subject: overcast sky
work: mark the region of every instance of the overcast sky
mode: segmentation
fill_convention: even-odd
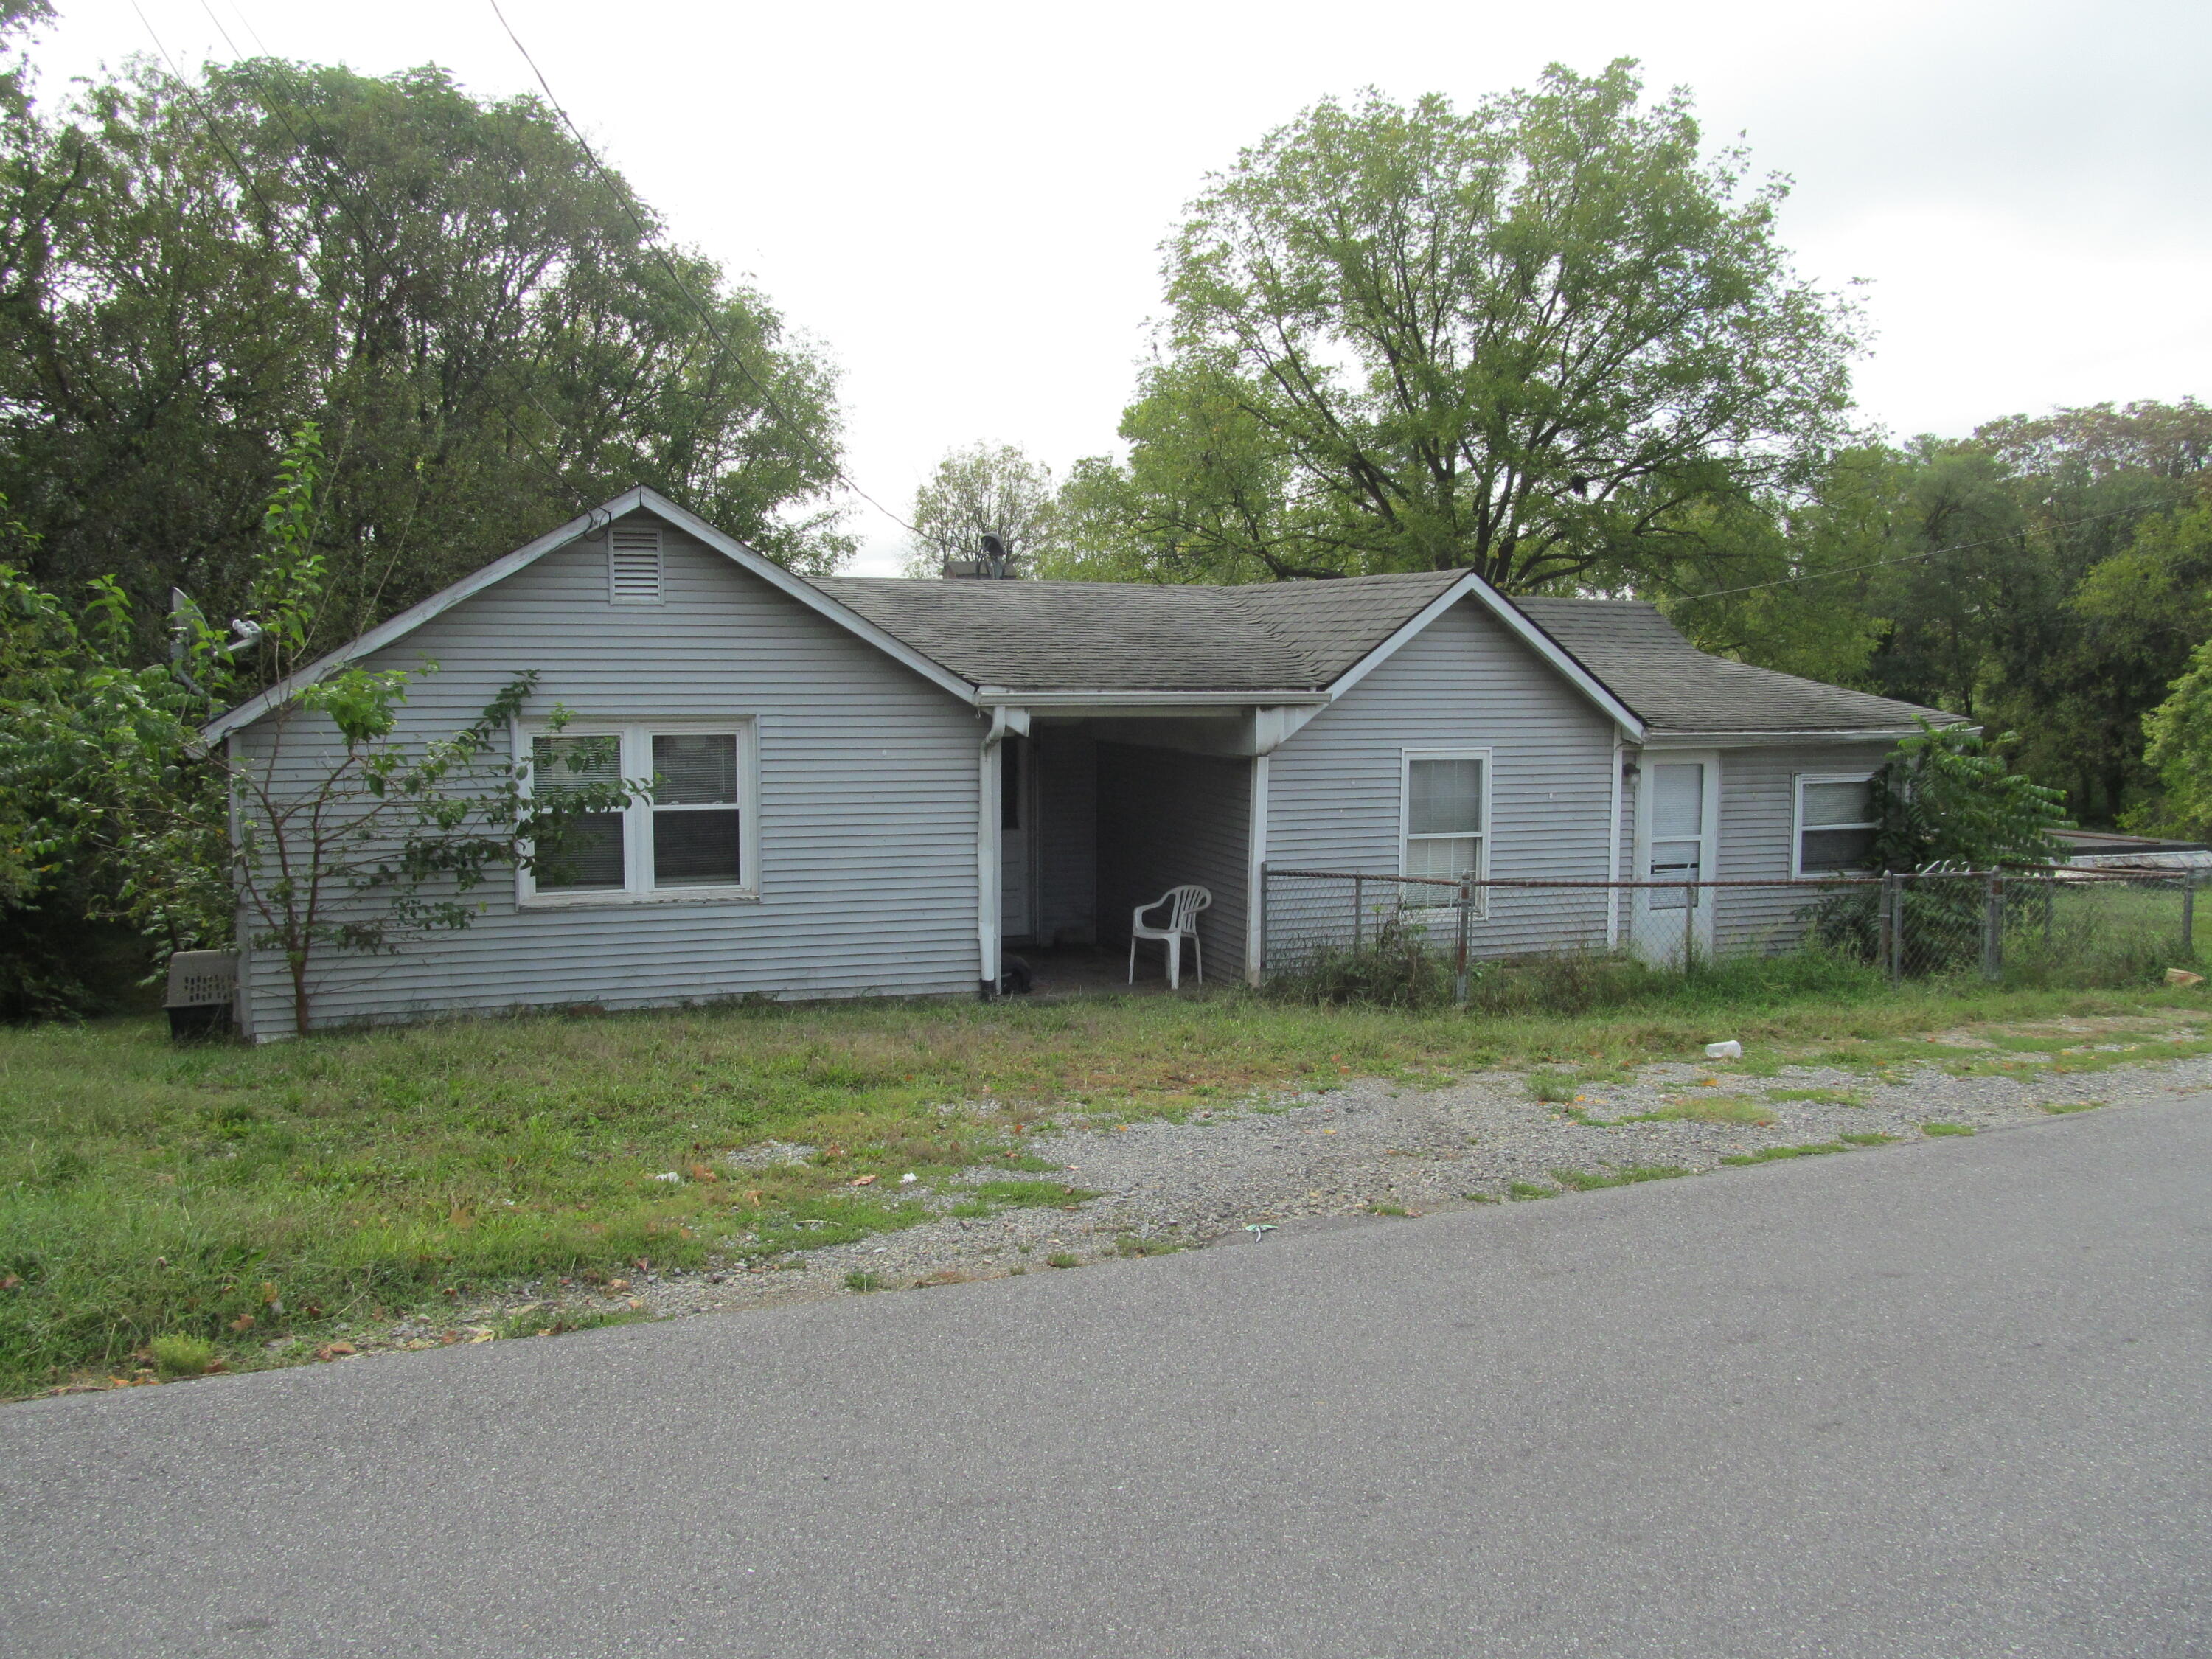
[[[1439,90],[1461,103],[1531,81],[1553,60],[1592,73],[1617,56],[1641,58],[1650,88],[1687,86],[1714,143],[1745,136],[1755,167],[1795,179],[1783,230],[1803,274],[1832,285],[1862,277],[1876,339],[1856,378],[1864,415],[1894,434],[1962,434],[1991,416],[2092,402],[2177,398],[2212,389],[2212,6],[2200,0],[2041,3],[1551,3],[1405,0],[1386,6],[1145,0],[1115,5],[687,5],[678,0],[505,0],[508,17],[572,114],[685,240],[745,276],[842,365],[851,475],[897,511],[946,448],[981,439],[1017,443],[1054,467],[1109,449],[1159,300],[1158,246],[1206,173],[1317,99],[1374,85],[1400,98]],[[434,61],[489,96],[535,88],[485,0],[386,0],[343,6],[258,0],[138,0],[169,52],[187,67],[239,48],[378,73]],[[59,1],[63,16],[35,50],[42,99],[152,43],[130,0]],[[902,532],[860,505],[861,574],[896,570]]]

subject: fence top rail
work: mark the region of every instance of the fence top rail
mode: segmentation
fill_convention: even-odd
[[[1609,880],[1599,878],[1479,878],[1455,879],[1355,872],[1267,868],[1263,872],[1268,878],[1370,882],[1440,887],[1456,891],[1463,886],[1478,889],[1498,888],[1536,890],[1664,888],[1671,890],[1687,886],[1704,888],[1751,888],[1879,885],[1879,876],[1681,880]]]
[[[1322,880],[1436,887],[1455,891],[1463,889],[1565,890],[1844,888],[1882,885],[1890,877],[1881,874],[1784,878],[1638,880],[1572,878],[1447,878],[1362,872],[1279,868],[1269,865],[1261,871],[1266,878]],[[2078,869],[2063,865],[1983,870],[1892,872],[1900,882],[1985,881],[1991,878],[2047,877],[2087,884],[2182,883],[2193,881],[2193,872],[2186,870]]]

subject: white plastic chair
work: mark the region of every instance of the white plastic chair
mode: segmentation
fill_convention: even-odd
[[[1133,983],[1138,940],[1154,939],[1164,941],[1167,948],[1167,972],[1171,988],[1179,989],[1180,943],[1184,937],[1191,939],[1199,982],[1203,983],[1202,952],[1195,927],[1196,915],[1212,904],[1210,891],[1200,885],[1182,885],[1171,890],[1159,900],[1137,907],[1133,913],[1130,945],[1129,982]],[[1170,911],[1164,925],[1146,924],[1146,914],[1164,908]]]

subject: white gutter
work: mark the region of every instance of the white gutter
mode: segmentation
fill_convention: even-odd
[[[979,707],[1013,704],[1032,708],[1134,708],[1166,707],[1203,708],[1240,708],[1263,706],[1325,706],[1334,700],[1332,692],[1310,689],[1213,691],[1178,690],[1082,689],[1020,690],[988,685],[978,688],[973,700]]]
[[[1643,746],[1648,749],[1729,746],[1743,747],[1820,742],[1894,741],[1919,733],[1917,726],[1895,728],[1820,729],[1745,732],[1653,732],[1644,738]],[[1978,731],[1978,725],[1961,720],[1937,726],[1964,725]]]

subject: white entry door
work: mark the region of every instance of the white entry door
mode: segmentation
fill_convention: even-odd
[[[1031,935],[1031,760],[1026,738],[1009,735],[1000,744],[1000,932],[1003,938],[1022,939]]]
[[[1717,753],[1674,754],[1656,758],[1647,754],[1642,767],[1637,820],[1638,880],[1654,883],[1687,882],[1715,879],[1719,762]],[[1710,890],[1660,887],[1637,888],[1632,943],[1638,954],[1658,965],[1680,966],[1688,952],[1709,957],[1713,945],[1713,895]]]

